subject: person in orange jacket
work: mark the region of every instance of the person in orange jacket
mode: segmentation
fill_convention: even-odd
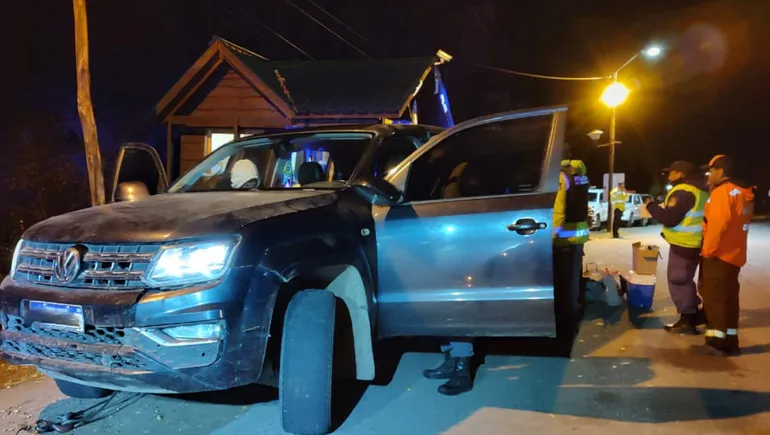
[[[738,337],[739,303],[739,272],[746,262],[748,232],[754,204],[754,194],[749,186],[732,178],[733,174],[733,162],[727,155],[716,155],[708,165],[710,194],[705,210],[703,234],[701,273],[699,280],[699,287],[707,320],[706,339],[707,349],[720,355],[731,356],[740,354]]]

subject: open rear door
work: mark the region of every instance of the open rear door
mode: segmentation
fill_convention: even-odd
[[[165,191],[168,186],[168,181],[159,156],[156,150],[150,145],[143,143],[125,143],[121,147],[116,164],[110,202],[137,200],[149,195],[154,195]]]

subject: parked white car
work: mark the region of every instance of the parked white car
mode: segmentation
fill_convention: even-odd
[[[608,206],[607,199],[605,196],[604,190],[599,188],[589,188],[589,228],[595,230],[600,228],[602,224],[606,223],[608,218]]]
[[[603,189],[599,188],[591,188],[589,191],[589,227],[593,230],[599,229],[602,225],[607,223],[609,212],[608,203]],[[649,197],[651,195],[628,192],[628,200],[622,218],[623,225],[628,227],[639,224],[645,226],[651,223],[650,219],[644,216],[643,210],[645,197]]]
[[[632,193],[628,192],[628,201],[626,204],[625,211],[622,218],[623,224],[628,227],[638,224],[644,226],[648,225],[650,222],[650,218],[643,217],[644,199],[648,195],[636,193]]]

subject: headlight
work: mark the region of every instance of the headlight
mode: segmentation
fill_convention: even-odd
[[[15,274],[19,257],[23,242],[23,240],[19,240],[15,248],[11,262],[10,276],[13,278]]]
[[[229,266],[239,239],[233,239],[225,241],[199,242],[164,246],[155,258],[146,273],[146,280],[152,285],[160,287],[166,287],[196,284],[217,280],[225,274]]]

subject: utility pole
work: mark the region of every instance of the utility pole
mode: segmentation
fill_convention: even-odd
[[[75,37],[76,68],[77,78],[77,100],[78,112],[82,127],[89,182],[91,206],[101,205],[105,203],[104,180],[101,155],[98,141],[98,137],[90,91],[89,43],[88,42],[88,27],[86,5],[86,0],[73,0]]]
[[[614,221],[614,208],[612,204],[611,192],[614,187],[614,177],[615,149],[616,127],[616,107],[612,107],[609,135],[609,161],[608,190],[608,232],[614,231],[614,225],[618,225],[619,223]],[[615,83],[617,83],[618,73],[616,70],[613,77]]]

